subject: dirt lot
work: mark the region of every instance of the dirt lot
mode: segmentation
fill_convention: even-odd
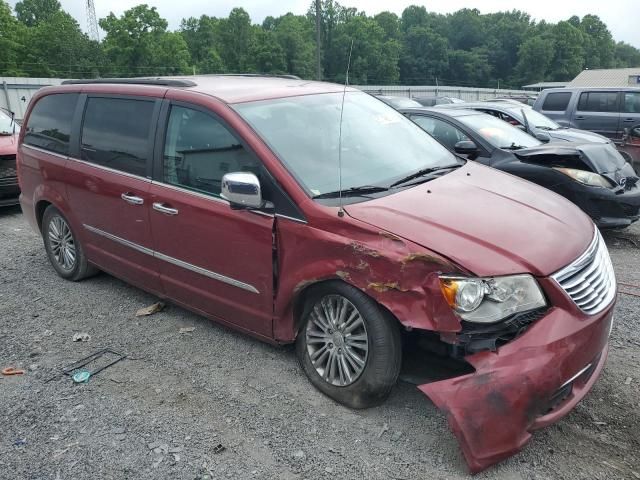
[[[314,390],[299,369],[292,349],[266,345],[173,306],[150,317],[136,318],[135,311],[155,302],[155,298],[105,274],[77,284],[62,281],[48,264],[40,237],[31,231],[17,208],[0,210],[0,368],[11,365],[27,369],[26,375],[0,378],[0,479],[200,479],[212,478],[301,479],[330,478],[358,479],[456,479],[471,478],[443,416],[414,386],[400,381],[389,400],[381,407],[360,411],[343,408]],[[532,441],[520,454],[476,477],[480,479],[640,479],[640,296],[619,295],[609,360],[603,375],[587,398],[562,422],[535,434]],[[640,225],[625,232],[606,235],[620,283],[640,285]],[[68,377],[46,383],[61,367],[106,346],[131,356],[82,385],[75,385]],[[72,342],[73,335],[84,331],[91,336],[89,342]],[[640,295],[640,290],[621,284],[621,290]],[[196,327],[192,333],[179,333],[180,327]],[[216,454],[216,446],[222,444],[226,450]]]

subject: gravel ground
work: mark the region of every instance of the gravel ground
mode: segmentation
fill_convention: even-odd
[[[0,365],[26,368],[26,375],[0,378],[0,479],[220,479],[313,479],[317,478],[372,479],[470,479],[456,442],[442,414],[412,385],[400,381],[385,405],[364,411],[351,411],[316,392],[299,369],[292,349],[267,345],[173,306],[149,317],[135,318],[136,311],[155,302],[155,298],[106,274],[78,283],[63,282],[48,264],[40,238],[30,229],[17,208],[0,210],[0,361]],[[481,479],[640,479],[640,336],[637,326],[640,316],[640,297],[620,293],[607,368],[589,396],[559,424],[538,432],[523,452],[475,477]],[[621,232],[606,235],[620,283],[640,285],[640,225]],[[61,367],[106,346],[127,353],[130,357],[100,373],[86,384],[76,386],[68,377],[46,383]],[[74,333],[88,332],[89,342],[72,342]],[[620,289],[640,296],[640,289],[622,285]],[[181,327],[195,327],[192,333],[178,333]]]

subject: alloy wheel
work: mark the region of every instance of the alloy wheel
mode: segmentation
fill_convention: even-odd
[[[366,327],[364,320],[357,308],[345,297],[333,294],[325,296],[318,300],[311,311],[306,330],[306,338],[307,352],[313,366],[324,381],[335,386],[343,387],[353,384],[362,373],[366,365],[368,354],[368,339]]]
[[[48,230],[48,238],[52,254],[55,260],[60,267],[65,270],[71,270],[75,267],[76,261],[76,245],[70,228],[65,219],[56,215],[50,219]]]

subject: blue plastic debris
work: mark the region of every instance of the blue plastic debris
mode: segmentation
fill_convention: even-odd
[[[89,371],[85,370],[80,370],[73,374],[72,378],[75,383],[84,383],[88,382],[89,378],[90,378],[91,374]]]

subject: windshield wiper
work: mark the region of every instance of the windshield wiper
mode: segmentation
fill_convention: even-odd
[[[414,179],[433,173],[444,170],[459,168],[462,164],[455,164],[453,165],[444,166],[436,167],[431,167],[423,169],[404,177],[390,185],[390,188],[396,187],[404,184]]]
[[[359,186],[357,187],[349,187],[351,188],[336,191],[328,192],[316,195],[312,198],[317,199],[321,199],[338,198],[341,196],[345,197],[356,196],[363,196],[369,194],[382,192],[390,190],[388,187],[376,186]]]

